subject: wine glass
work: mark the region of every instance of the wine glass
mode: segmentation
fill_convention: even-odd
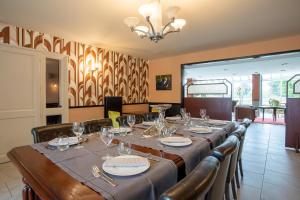
[[[74,122],[72,128],[73,132],[76,136],[78,140],[78,143],[76,147],[75,148],[75,149],[79,149],[84,147],[80,145],[81,139],[81,137],[84,131],[84,124],[80,122]]]
[[[189,112],[185,113],[184,117],[185,116],[184,118],[185,124],[185,125],[189,126],[189,125],[191,121],[191,115]]]
[[[132,129],[133,125],[134,126],[136,119],[135,120],[135,115],[128,115],[127,118],[127,122],[131,129]]]
[[[200,109],[200,115],[203,121],[205,119],[206,113],[206,109]]]
[[[112,141],[114,136],[114,133],[110,131],[110,127],[104,127],[102,129],[101,128],[100,137],[102,141],[106,146],[107,152],[106,156],[103,156],[102,158],[103,160],[107,160],[111,158],[110,154],[109,156],[109,152],[108,148]]]
[[[186,112],[186,108],[182,108],[181,107],[180,112],[182,119],[184,119],[184,116]]]

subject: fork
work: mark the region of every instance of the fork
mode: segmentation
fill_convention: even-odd
[[[94,177],[99,178],[99,177],[103,179],[103,180],[111,185],[111,186],[116,187],[118,184],[114,182],[114,180],[102,172],[100,170],[97,166],[92,166],[92,175],[93,173]]]

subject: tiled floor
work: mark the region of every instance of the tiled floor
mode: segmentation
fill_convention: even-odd
[[[252,124],[248,130],[244,146],[243,158],[244,172],[244,177],[241,181],[241,188],[238,193],[239,199],[246,200],[254,200],[258,199],[265,200],[300,200],[300,154],[284,149],[284,139],[285,127],[280,125],[256,124]],[[14,200],[21,199],[21,191],[23,186],[21,182],[21,177],[11,163],[0,164],[0,200]]]

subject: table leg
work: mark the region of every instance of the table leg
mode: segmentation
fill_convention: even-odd
[[[273,113],[274,117],[273,115],[273,121],[277,121],[277,110],[278,109],[274,108]]]
[[[264,120],[264,114],[265,110],[266,109],[262,108],[263,114],[263,122]]]

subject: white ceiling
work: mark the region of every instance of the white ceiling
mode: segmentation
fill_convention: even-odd
[[[289,78],[296,74],[300,74],[300,52],[295,52],[297,53],[281,54],[282,55],[265,56],[257,58],[252,58],[232,60],[218,62],[214,62],[199,64],[194,64],[186,66],[186,69],[184,73],[185,78],[192,78],[197,80],[208,79],[222,78],[227,77],[244,76],[248,76],[255,73],[266,74],[282,75]]]
[[[147,58],[152,58],[185,53],[197,50],[202,50],[279,37],[300,34],[300,11],[300,0],[161,0],[165,8],[169,5],[177,5],[181,7],[179,17],[187,19],[187,25],[181,33],[171,34],[157,44],[153,43],[146,39],[140,40],[135,33],[130,32],[129,28],[123,23],[123,19],[129,16],[139,16],[137,9],[142,4],[148,2],[148,0],[0,0],[0,21],[54,35],[61,36],[65,38],[89,43],[99,47],[103,47]]]

